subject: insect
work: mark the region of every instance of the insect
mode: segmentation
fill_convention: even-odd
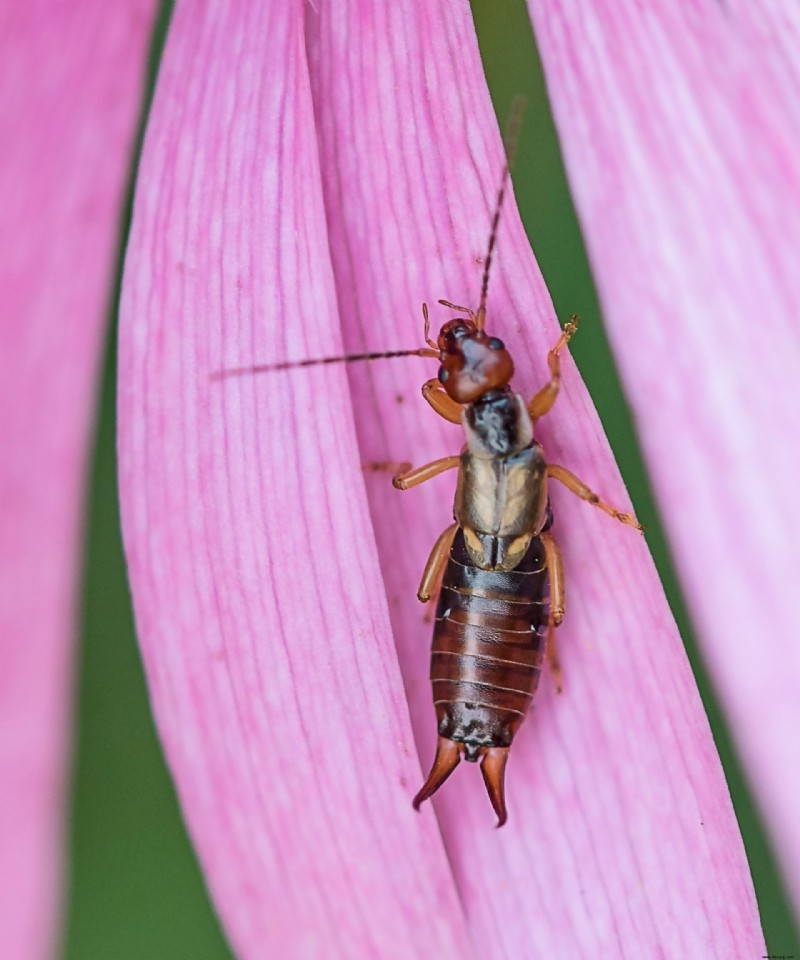
[[[500,827],[508,820],[503,781],[510,747],[537,689],[545,655],[560,687],[560,670],[555,645],[555,628],[562,622],[566,606],[562,557],[551,530],[554,518],[548,495],[548,479],[558,480],[576,495],[621,522],[644,530],[632,515],[612,508],[564,466],[549,464],[533,433],[536,422],[553,408],[560,386],[560,353],[577,330],[577,317],[572,317],[547,357],[550,379],[527,403],[510,385],[515,366],[504,342],[485,331],[488,280],[508,173],[506,165],[493,217],[477,312],[441,299],[441,304],[464,316],[445,322],[435,343],[430,339],[428,308],[423,304],[426,343],[439,354],[439,376],[423,384],[423,396],[440,417],[464,427],[465,444],[460,454],[445,457],[414,469],[404,463],[393,476],[394,487],[405,491],[449,469],[458,469],[453,522],[435,542],[419,585],[418,600],[428,602],[441,575],[433,637],[430,674],[438,728],[438,742],[433,767],[413,802],[416,809],[442,785],[462,759],[481,763],[481,772]]]
[[[643,531],[633,515],[612,508],[564,466],[549,464],[534,434],[535,424],[554,407],[560,387],[560,354],[576,331],[577,317],[571,318],[547,357],[550,380],[527,402],[510,387],[515,365],[503,341],[485,332],[489,276],[510,168],[506,163],[497,196],[483,272],[478,311],[442,300],[438,302],[461,316],[448,320],[432,341],[427,305],[423,304],[425,348],[312,359],[226,370],[217,376],[263,372],[332,363],[417,355],[439,360],[439,375],[423,383],[422,396],[439,416],[464,428],[465,444],[460,454],[445,457],[413,469],[406,462],[394,472],[393,486],[407,490],[453,468],[458,471],[452,523],[435,540],[416,595],[421,602],[429,602],[441,577],[433,634],[430,674],[438,732],[436,755],[428,777],[412,802],[415,810],[438,790],[462,759],[479,764],[500,827],[508,820],[503,779],[511,745],[537,690],[543,662],[548,659],[560,691],[560,670],[555,644],[555,630],[565,617],[565,593],[562,557],[551,529],[554,519],[547,489],[550,478],[617,520]]]

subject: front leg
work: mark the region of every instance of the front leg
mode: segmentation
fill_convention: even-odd
[[[461,413],[462,407],[445,392],[437,378],[433,378],[424,383],[422,389],[422,395],[435,412],[448,421],[457,424],[461,423]]]
[[[621,512],[603,501],[573,473],[561,466],[552,464],[547,466],[547,475],[565,485],[572,493],[601,510],[608,515],[624,524],[632,526],[640,532],[644,533],[644,528],[632,514]]]

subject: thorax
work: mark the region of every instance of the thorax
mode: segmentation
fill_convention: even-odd
[[[454,508],[455,519],[464,531],[466,545],[471,559],[477,566],[494,569],[512,569],[524,556],[532,538],[539,533],[545,523],[547,511],[546,463],[542,448],[533,438],[532,426],[523,401],[519,395],[508,392],[471,405],[462,414],[467,443],[462,452]]]

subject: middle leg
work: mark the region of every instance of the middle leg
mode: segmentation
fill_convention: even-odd
[[[461,456],[454,455],[442,458],[416,468],[411,469],[411,464],[407,462],[400,464],[392,479],[393,486],[397,489],[405,490],[424,482],[445,471],[459,466]]]
[[[557,480],[563,484],[573,493],[583,500],[591,504],[613,518],[624,524],[632,526],[640,532],[644,533],[644,528],[632,514],[622,512],[601,500],[599,496],[588,487],[573,473],[562,466],[551,464],[547,466],[547,476]]]

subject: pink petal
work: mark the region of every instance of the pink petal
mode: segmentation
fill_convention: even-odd
[[[70,661],[75,630],[79,530],[95,382],[118,237],[118,225],[143,82],[144,60],[154,4],[146,0],[120,4],[82,0],[65,5],[37,2],[4,5],[2,17],[0,104],[0,194],[5,205],[0,237],[2,271],[0,325],[0,378],[4,387],[0,407],[0,584],[0,764],[3,786],[0,792],[0,957],[21,960],[51,956],[58,910],[65,765],[69,744]]]
[[[514,748],[508,770],[511,821],[497,832],[477,770],[461,767],[433,801],[478,957],[581,956],[758,956],[763,946],[749,874],[723,775],[689,666],[643,539],[555,488],[556,532],[565,554],[570,608],[560,636],[567,692],[559,698],[548,681]],[[467,5],[455,0],[376,5],[355,0],[309,13],[314,88],[329,228],[346,346],[350,351],[420,344],[422,331],[420,303],[441,297],[476,306],[487,232],[503,158]],[[430,625],[413,595],[432,541],[449,522],[454,478],[450,475],[408,493],[394,496],[385,477],[369,477],[368,490],[417,742],[429,763],[436,734],[427,678]],[[429,460],[460,449],[461,431],[438,421],[418,395],[436,365],[401,361],[350,370],[362,460]],[[511,345],[517,360],[518,386],[528,395],[546,379],[545,353],[558,337],[552,306],[512,203],[505,210],[490,295],[489,325]],[[540,430],[551,459],[569,466],[621,508],[628,501],[595,412],[571,362],[567,359],[563,396]],[[435,323],[452,314],[435,306]],[[428,811],[420,818],[420,830],[434,818]]]
[[[798,336],[800,199],[797,17],[786,3],[676,5],[666,2],[645,19],[634,2],[531,3],[567,160],[609,324],[687,596],[709,664],[790,881],[800,905],[800,834],[796,798],[800,788],[800,647],[796,641],[800,607],[797,535],[800,525],[797,384],[800,380],[800,340]]]
[[[137,622],[157,719],[187,819],[217,907],[239,958],[465,957],[471,954],[436,823],[416,817],[407,797],[421,776],[396,660],[367,509],[344,368],[212,383],[212,372],[255,360],[341,351],[326,233],[299,3],[270,5],[254,0],[234,6],[186,2],[177,8],[162,66],[142,164],[124,283],[120,353],[120,450],[124,531]]]

